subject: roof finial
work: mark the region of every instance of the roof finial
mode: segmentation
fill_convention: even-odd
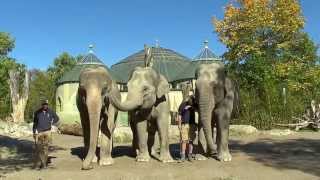
[[[207,48],[208,48],[208,44],[209,42],[210,41],[206,40],[204,42],[204,47]]]
[[[93,47],[94,47],[91,43],[89,46],[89,53],[91,53],[92,55],[93,51]]]
[[[154,40],[156,41],[155,46],[157,49],[159,46],[159,40],[158,39]]]

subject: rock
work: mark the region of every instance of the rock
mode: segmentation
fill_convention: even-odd
[[[230,125],[230,129],[229,127],[230,133],[232,135],[247,135],[256,133],[259,131],[256,128],[250,125]]]
[[[13,153],[14,154],[16,151],[16,149],[12,150],[10,148],[6,147],[0,147],[0,159],[7,159],[11,157]]]
[[[295,133],[296,132],[289,130],[291,129],[274,129],[270,130],[261,132],[264,134],[275,136],[285,136],[290,135]]]
[[[115,129],[114,134],[113,139],[114,137],[114,142],[119,143],[127,143],[132,142],[132,132],[130,127],[118,127],[116,128]]]
[[[0,134],[1,134],[13,137],[23,137],[32,135],[32,128],[30,129],[28,125],[29,124],[23,124],[25,123],[18,124],[10,122],[6,122],[2,121],[0,123]]]
[[[82,128],[80,124],[61,124],[59,128],[60,132],[63,134],[73,135],[78,136],[82,136],[83,134]]]

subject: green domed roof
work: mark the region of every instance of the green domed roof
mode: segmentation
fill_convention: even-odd
[[[182,81],[195,78],[195,74],[198,67],[202,64],[221,63],[223,63],[221,58],[216,55],[209,49],[208,45],[208,41],[204,41],[204,46],[201,50],[199,54],[197,55],[186,69],[177,75],[177,77],[180,77],[176,79],[180,79],[177,81]]]
[[[69,71],[64,73],[62,77],[58,80],[58,85],[68,83],[75,83],[79,82],[79,77],[82,70],[88,67],[95,68],[103,66],[111,75],[114,78],[112,79],[117,79],[112,71],[106,66],[104,64],[90,49],[89,53],[80,60],[79,61],[75,66],[74,68]]]
[[[188,58],[172,50],[160,47],[152,47],[153,63],[152,67],[161,74],[165,76],[169,82],[172,82],[178,80],[177,77],[178,74],[185,70],[186,67],[190,64],[191,60]],[[121,83],[127,83],[130,74],[135,67],[139,66],[144,67],[144,60],[145,54],[144,50],[142,50],[122,60],[118,63],[111,66],[111,71],[119,77],[118,82]]]

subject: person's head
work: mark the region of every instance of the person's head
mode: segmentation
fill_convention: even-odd
[[[49,109],[48,108],[48,100],[43,100],[41,104],[42,105],[42,109],[45,110]]]
[[[195,97],[193,95],[189,95],[187,99],[187,104],[191,106],[193,106],[195,103]]]

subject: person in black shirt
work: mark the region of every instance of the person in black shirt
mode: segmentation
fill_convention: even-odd
[[[184,161],[185,159],[185,152],[188,146],[188,160],[190,161],[192,160],[193,144],[193,140],[195,139],[196,135],[196,129],[197,129],[195,121],[195,100],[194,96],[189,96],[187,99],[180,104],[178,112],[178,117],[177,121],[178,121],[181,139],[180,144],[181,150],[180,148],[180,153],[181,157],[180,161]]]
[[[47,100],[46,100],[42,102],[42,107],[36,111],[35,110],[34,116],[33,131],[33,135],[35,142],[35,155],[34,168],[36,168],[40,165],[40,168],[46,168],[48,163],[48,154],[49,144],[51,143],[52,139],[51,131],[52,125],[54,125],[58,126],[59,124],[59,118],[55,112],[50,109],[49,109]]]

